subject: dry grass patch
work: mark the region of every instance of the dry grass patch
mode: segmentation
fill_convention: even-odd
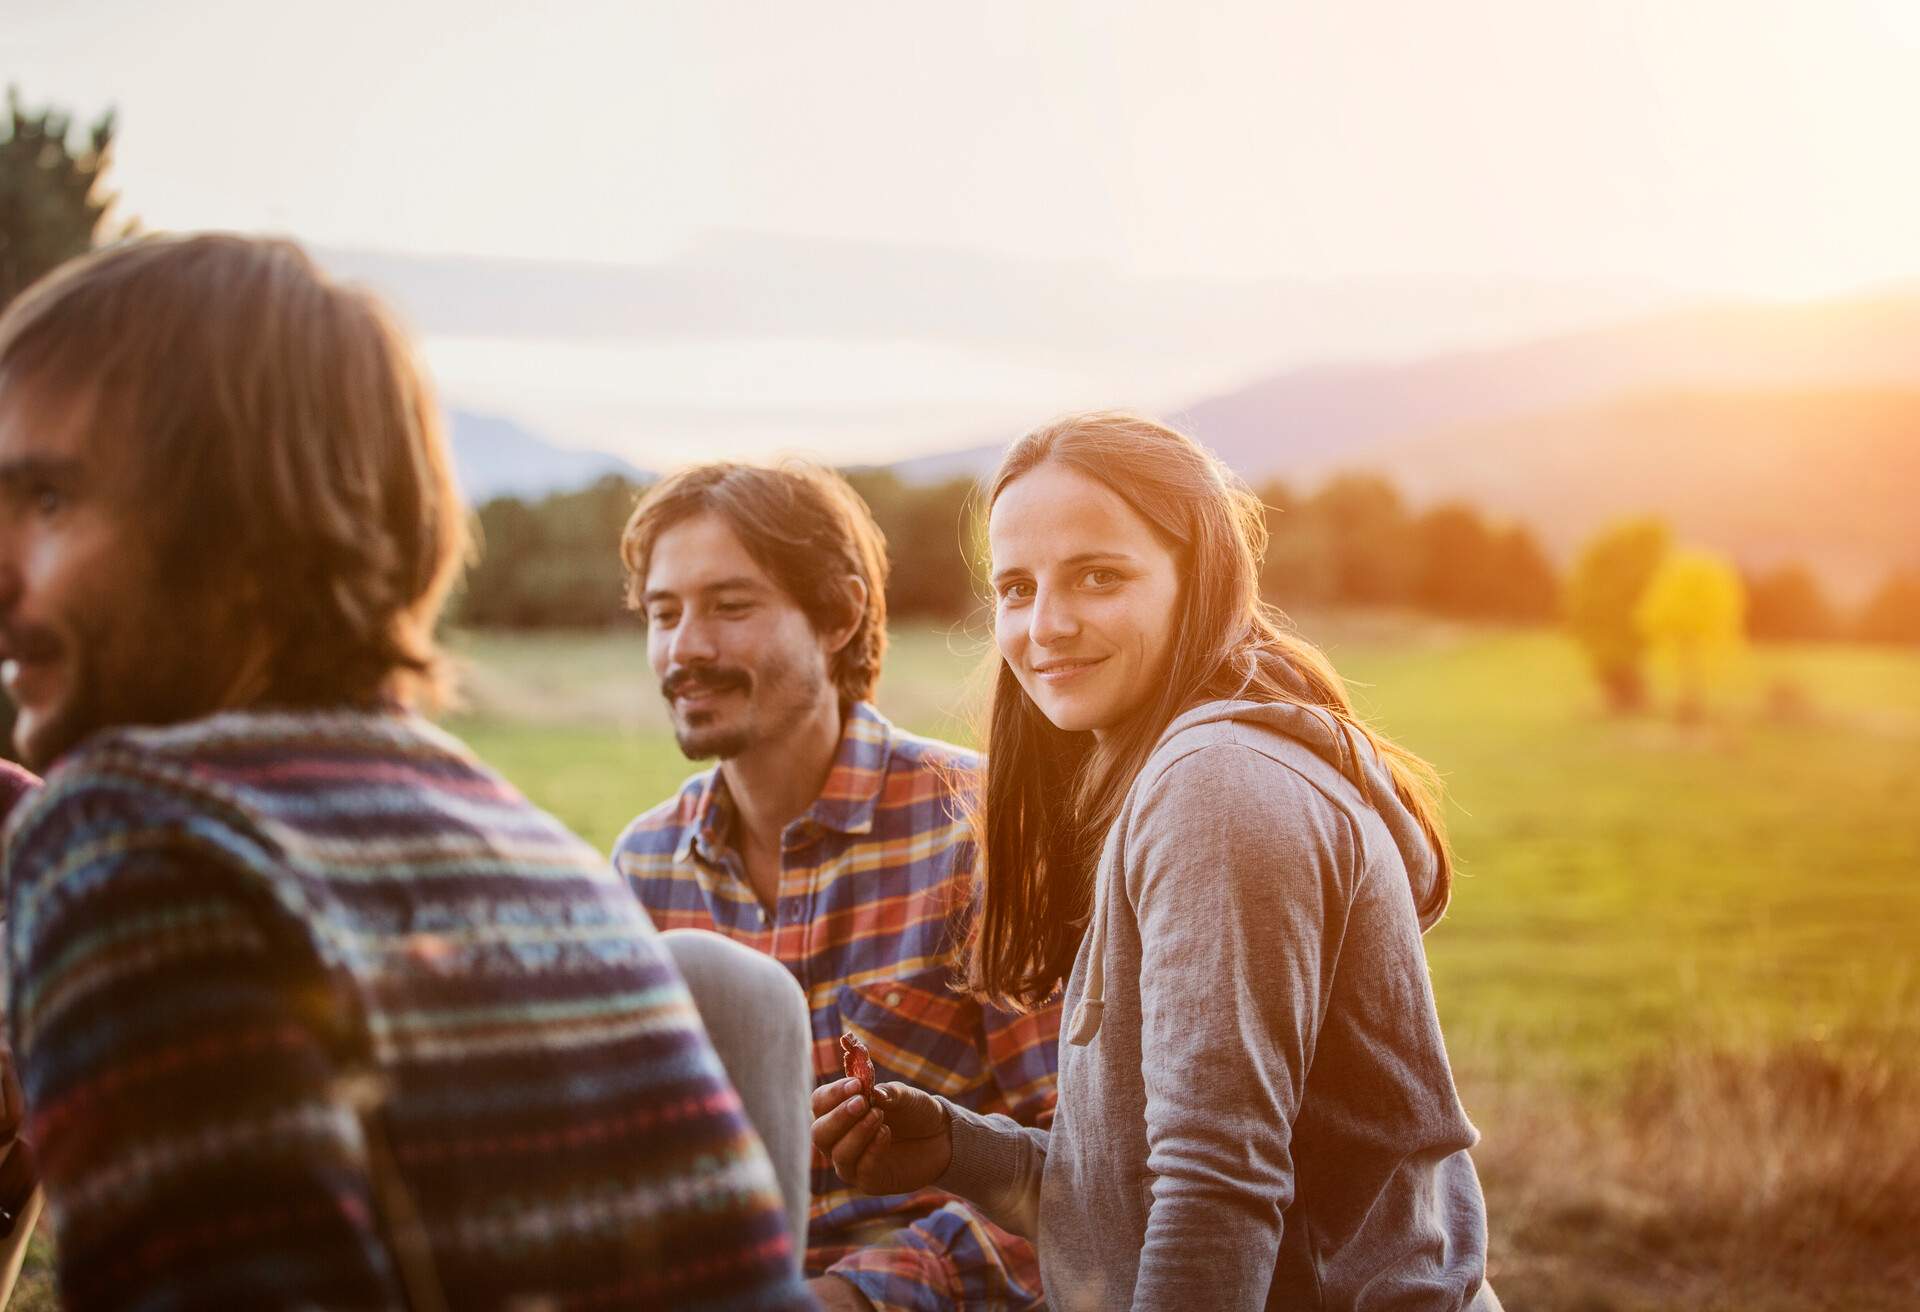
[[[1476,1154],[1489,1194],[1495,1286],[1510,1309],[1543,1312],[1638,1312],[1657,1309],[1907,1309],[1920,1305],[1920,1078],[1890,1052],[1841,1050],[1811,1041],[1747,1054],[1707,1048],[1680,1049],[1667,1061],[1640,1066],[1613,1095],[1577,1096],[1542,1086],[1471,1089],[1487,1137]]]

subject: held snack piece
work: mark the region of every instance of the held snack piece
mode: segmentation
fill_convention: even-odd
[[[845,1075],[858,1081],[861,1093],[871,1106],[884,1106],[887,1101],[887,1092],[876,1089],[876,1074],[870,1053],[862,1041],[851,1033],[843,1033],[839,1039]]]

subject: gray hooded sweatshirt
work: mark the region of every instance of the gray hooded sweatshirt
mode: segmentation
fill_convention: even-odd
[[[1221,701],[1194,708],[1171,724],[1127,795],[1098,863],[1093,914],[1066,987],[1056,1115],[1050,1132],[951,1106],[953,1161],[938,1185],[977,1202],[1000,1224],[1036,1239],[1049,1305],[1057,1309],[1497,1309],[1483,1282],[1487,1237],[1481,1189],[1467,1151],[1478,1138],[1456,1095],[1430,988],[1411,884],[1431,888],[1437,859],[1370,748],[1350,741],[1328,714],[1285,704]]]

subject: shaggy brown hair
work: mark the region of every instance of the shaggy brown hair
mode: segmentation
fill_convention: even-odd
[[[140,506],[164,583],[186,597],[229,596],[237,644],[260,644],[259,703],[305,706],[438,696],[442,685],[432,628],[467,548],[466,513],[457,492],[436,401],[404,335],[374,296],[333,282],[293,242],[221,234],[145,238],[106,248],[63,266],[21,295],[0,318],[0,384],[87,408],[90,447]]]
[[[662,532],[703,512],[718,515],[777,586],[800,606],[817,632],[831,631],[849,621],[844,581],[851,576],[864,582],[867,600],[852,637],[833,657],[831,673],[843,704],[872,699],[886,648],[886,587],[888,564],[884,538],[866,504],[844,478],[828,468],[793,460],[774,468],[720,461],[683,469],[658,483],[640,499],[623,532],[620,551],[627,578],[627,605],[641,614],[651,553]]]

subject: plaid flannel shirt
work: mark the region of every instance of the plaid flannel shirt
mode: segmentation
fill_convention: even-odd
[[[841,744],[820,797],[784,831],[778,897],[770,908],[758,902],[733,839],[734,808],[718,768],[695,775],[676,796],[636,819],[615,845],[613,858],[660,929],[709,928],[776,958],[794,974],[809,1001],[818,1082],[841,1078],[838,1035],[851,1030],[870,1047],[881,1080],[901,1080],[983,1112],[1005,1112],[1030,1125],[1049,1125],[1055,1099],[1058,1007],[1020,1016],[983,1005],[951,989],[970,902],[975,847],[958,796],[975,785],[980,758],[964,749],[903,733],[868,704],[859,702],[846,717]],[[1031,1308],[1043,1303],[1032,1245],[992,1225],[970,1205],[939,1191],[871,1198],[851,1190],[816,1151],[806,1271],[845,1277],[883,1310]]]

